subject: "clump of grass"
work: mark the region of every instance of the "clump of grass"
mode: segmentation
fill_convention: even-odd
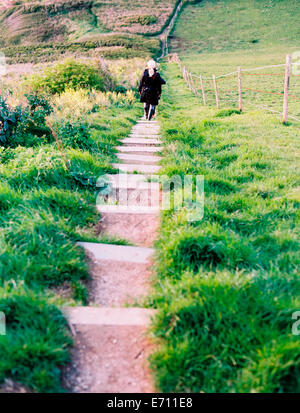
[[[126,16],[123,20],[125,26],[128,26],[132,24],[139,24],[143,26],[151,25],[152,24],[156,23],[158,19],[157,16],[144,14],[145,15],[140,15]]]
[[[224,109],[217,112],[216,117],[227,117],[238,114],[241,114],[242,112],[238,110],[234,109]]]
[[[21,287],[13,288],[7,286],[0,289],[0,309],[6,316],[6,336],[0,336],[1,361],[0,366],[0,382],[8,378],[26,385],[32,390],[40,392],[61,392],[60,370],[70,359],[68,350],[72,343],[65,318],[57,307],[44,297],[39,296],[28,290]]]

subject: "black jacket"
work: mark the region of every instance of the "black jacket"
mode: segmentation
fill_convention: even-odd
[[[146,103],[153,105],[158,105],[159,100],[162,92],[162,85],[166,84],[165,80],[164,80],[156,70],[153,76],[151,78],[149,75],[148,69],[146,69],[140,81],[139,86],[139,92],[141,95],[141,102]]]

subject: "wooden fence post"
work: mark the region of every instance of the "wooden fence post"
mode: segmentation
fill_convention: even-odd
[[[203,102],[204,105],[206,105],[206,96],[205,94],[203,80],[202,75],[200,75],[200,82],[202,94]]]
[[[183,77],[185,81],[186,82],[187,82],[186,77],[186,68],[184,65],[183,70]]]
[[[193,87],[195,96],[198,96],[199,95],[198,90],[196,86],[196,80],[193,79]]]
[[[190,80],[191,90],[194,94],[193,78],[193,76],[190,72]]]
[[[242,81],[241,72],[241,68],[240,65],[237,69],[238,75],[238,92],[239,96],[238,101],[239,111],[242,112]]]
[[[189,89],[191,90],[190,75],[189,71],[188,73],[187,71],[187,80]]]
[[[213,75],[213,81],[215,93],[216,101],[217,108],[219,109],[220,107],[220,105],[218,91],[216,77],[217,76]]]
[[[195,94],[193,95],[197,95],[197,91],[196,90],[194,81],[192,73],[190,73],[191,88],[193,93]]]
[[[290,74],[291,56],[288,54],[286,57],[286,65],[285,74],[284,89],[284,93],[283,112],[283,123],[286,124],[288,119],[288,102],[289,90]]]

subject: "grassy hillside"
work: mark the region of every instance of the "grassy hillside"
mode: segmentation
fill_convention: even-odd
[[[103,57],[109,59],[118,59],[123,58],[130,59],[138,57],[142,57],[145,59],[150,56],[157,56],[160,51],[160,41],[157,39],[142,38],[136,35],[132,35],[129,37],[125,35],[117,35],[113,35],[94,38],[86,41],[70,43],[66,42],[58,43],[45,43],[38,45],[30,45],[12,46],[4,47],[0,49],[6,56],[8,64],[23,63],[35,63],[50,62],[68,57],[95,58]]]
[[[244,90],[243,94],[244,106],[248,109],[265,106],[278,112],[282,111],[284,76],[285,67],[270,68],[249,74],[245,69],[273,65],[284,64],[286,54],[298,51],[299,26],[296,22],[300,14],[300,7],[299,2],[292,0],[280,0],[266,1],[246,0],[242,2],[235,0],[222,1],[214,0],[205,0],[195,5],[187,5],[176,25],[170,41],[170,51],[178,52],[184,63],[193,74],[205,76],[204,84],[209,104],[215,105],[215,99],[212,80],[212,74],[219,75],[232,72],[237,70],[237,66],[241,66],[244,71],[242,82]],[[221,107],[236,105],[237,97],[237,79],[235,75],[220,80],[218,84],[220,93]],[[290,84],[290,113],[300,119],[300,78],[292,73]]]
[[[159,53],[160,43],[158,39],[150,39],[143,36],[159,34],[169,22],[178,0],[165,0],[161,1],[151,0],[146,3],[140,0],[120,0],[108,1],[86,0],[75,0],[59,1],[15,1],[7,2],[7,7],[0,6],[0,24],[2,28],[0,36],[0,49],[7,57],[9,63],[46,62],[66,56],[100,56],[108,58],[126,58],[155,56]]]
[[[245,0],[241,2],[236,0],[203,0],[197,4],[186,7],[177,23],[171,42],[172,51],[180,50],[184,55],[199,53],[213,52],[217,53],[236,50],[246,51],[252,53],[267,47],[282,46],[286,47],[297,46],[300,34],[299,20],[300,6],[298,0]]]
[[[145,2],[138,0],[112,0],[108,1],[86,0],[74,0],[62,1],[11,1],[9,7],[2,10],[0,16],[1,24],[4,28],[0,40],[1,44],[21,44],[38,43],[46,41],[76,41],[87,40],[88,37],[110,32],[153,33],[160,32],[173,11],[177,0],[166,0],[160,1],[150,0]]]
[[[194,97],[183,81],[177,65],[171,64],[164,69],[168,81],[161,114],[165,140],[164,166],[162,173],[170,176],[190,174],[203,175],[205,180],[205,199],[204,218],[196,223],[188,221],[185,208],[163,213],[161,235],[158,244],[157,276],[158,281],[153,302],[161,309],[154,332],[161,338],[162,346],[152,359],[162,391],[171,392],[300,392],[300,363],[299,340],[292,333],[292,312],[299,310],[300,222],[300,161],[299,123],[291,121],[288,126],[282,125],[276,116],[247,105],[244,114],[230,110],[237,107],[225,99],[221,100],[222,110],[216,110],[212,95],[209,106],[203,107],[200,97]],[[293,1],[227,1],[204,1],[200,4],[186,7],[177,24],[170,44],[173,52],[178,52],[185,65],[195,73],[209,75],[230,72],[239,64],[244,68],[285,62],[285,53],[296,49],[297,25],[293,24],[300,13],[298,3]],[[256,86],[274,92],[279,86],[259,77]],[[279,21],[283,14],[286,32],[280,28]],[[231,86],[237,84],[236,75]],[[262,93],[258,100],[265,99]]]

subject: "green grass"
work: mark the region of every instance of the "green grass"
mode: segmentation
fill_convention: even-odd
[[[172,51],[180,49],[181,53],[187,54],[210,53],[222,53],[228,51],[242,50],[252,54],[264,48],[279,46],[289,47],[297,45],[300,32],[299,25],[297,24],[300,11],[300,6],[298,0],[245,0],[241,2],[236,0],[203,0],[197,4],[186,6],[175,27],[171,44]]]
[[[96,181],[99,176],[109,172],[116,173],[110,164],[116,160],[114,147],[122,137],[127,136],[137,117],[137,105],[112,105],[108,107],[99,109],[86,116],[90,126],[91,137],[74,148],[72,140],[64,141],[65,157],[70,161],[70,170],[65,170],[61,153],[57,148],[55,142],[45,143],[41,139],[24,141],[24,145],[13,148],[0,148],[0,232],[0,311],[5,312],[7,323],[7,335],[0,337],[1,358],[0,367],[0,384],[6,378],[22,383],[32,390],[40,392],[50,392],[63,391],[61,384],[61,369],[69,360],[69,350],[72,342],[64,319],[58,306],[87,304],[86,280],[89,276],[84,251],[76,245],[77,241],[103,242],[124,244],[123,240],[110,239],[97,235],[95,225],[100,218],[96,210]],[[60,295],[64,290],[68,293]]]
[[[204,84],[208,105],[215,106],[215,97],[212,79],[212,75],[220,75],[236,71],[239,65],[242,69],[243,105],[246,110],[250,110],[254,107],[266,107],[281,113],[283,104],[284,75],[285,67],[279,67],[249,72],[245,69],[285,63],[286,54],[294,52],[298,50],[299,27],[296,23],[300,12],[299,2],[291,0],[287,1],[276,0],[272,1],[245,0],[242,3],[236,0],[221,1],[217,0],[204,0],[198,4],[186,6],[176,24],[170,42],[170,51],[179,53],[183,62],[192,73],[204,76]],[[219,79],[218,84],[221,108],[237,107],[237,74],[228,77]],[[300,119],[300,84],[299,77],[293,75],[291,71],[289,108],[290,114]],[[200,89],[199,81],[195,79],[196,86]]]
[[[253,106],[264,105],[278,111],[282,111],[282,96],[249,92],[246,87],[282,94],[284,67],[268,69],[257,73],[272,73],[276,76],[250,76],[242,73],[244,112],[237,111],[237,74],[218,81],[222,109],[216,110],[211,76],[233,72],[240,66],[245,69],[285,62],[285,54],[297,50],[299,3],[294,1],[206,1],[185,8],[177,23],[170,42],[170,50],[179,54],[182,61],[192,73],[205,76],[204,85],[209,106],[203,108],[200,96],[195,98],[187,88],[176,65],[169,65],[165,72],[168,82],[161,113],[165,141],[164,174],[197,174],[205,176],[205,199],[204,218],[198,222],[189,222],[183,209],[164,212],[158,245],[156,294],[151,301],[160,309],[155,329],[156,335],[161,338],[161,346],[152,359],[159,387],[166,392],[299,392],[300,353],[298,339],[292,335],[292,313],[299,309],[299,252],[300,160],[299,124],[291,119],[288,126],[282,125],[278,117]],[[291,94],[299,95],[299,81],[291,76]],[[289,111],[299,117],[300,107],[292,98]]]
[[[50,297],[38,295],[22,286],[16,288],[11,282],[0,288],[0,311],[5,312],[7,325],[6,336],[0,336],[0,348],[2,356],[0,363],[0,381],[9,378],[22,383],[30,389],[37,390],[41,392],[61,391],[60,377],[61,373],[60,368],[70,361],[69,352],[72,340],[67,328],[67,324],[62,314]]]
[[[157,245],[157,278],[156,291],[151,302],[160,309],[154,332],[161,340],[161,346],[152,358],[158,385],[163,392],[299,392],[300,353],[298,339],[291,334],[292,313],[299,309],[299,269],[300,261],[299,200],[295,194],[299,194],[300,174],[299,161],[300,155],[299,130],[297,124],[284,126],[272,115],[252,110],[241,114],[230,109],[219,111],[211,107],[203,107],[184,84],[177,65],[171,64],[165,68],[164,75],[168,80],[160,113],[165,145],[162,175],[205,175],[205,199],[204,218],[200,221],[190,222],[184,209],[165,211],[162,215],[161,233]],[[215,55],[215,68],[220,63]]]

